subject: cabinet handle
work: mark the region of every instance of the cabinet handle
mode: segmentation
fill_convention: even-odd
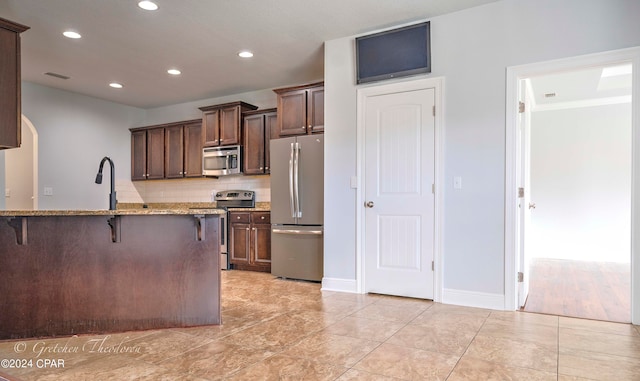
[[[263,167],[259,167],[259,170],[263,170]]]
[[[311,124],[307,127],[311,129],[313,128]]]
[[[241,219],[241,217],[239,216],[237,216],[237,219]]]
[[[252,228],[253,231],[257,230],[255,229],[257,228]]]
[[[265,170],[269,170],[269,167],[265,167]]]
[[[264,220],[265,218],[265,216],[261,216],[261,219]]]
[[[303,126],[300,128],[304,129],[307,127]]]
[[[246,227],[246,231],[249,231],[251,229],[247,228]]]

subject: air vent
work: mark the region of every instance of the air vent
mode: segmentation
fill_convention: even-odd
[[[546,93],[544,94],[545,98],[551,98],[556,96],[556,95],[555,91],[554,93]]]
[[[51,72],[47,72],[43,74],[54,77],[61,79],[67,80],[71,78],[70,77],[63,75]]]

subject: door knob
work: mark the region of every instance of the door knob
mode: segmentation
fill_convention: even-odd
[[[369,208],[373,208],[374,204],[374,202],[370,201],[369,201],[365,203],[365,207]]]
[[[531,202],[529,204],[529,209],[534,209],[536,208],[536,204]]]

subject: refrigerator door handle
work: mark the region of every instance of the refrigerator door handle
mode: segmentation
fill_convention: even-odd
[[[285,229],[278,229],[274,228],[273,230],[272,228],[272,233],[281,234],[286,234],[305,235],[322,235],[324,231],[320,230],[307,230]]]
[[[294,175],[294,184],[295,192],[294,190],[295,210],[295,218],[302,218],[302,212],[300,209],[300,200],[299,179],[299,175],[300,168],[299,164],[300,154],[300,145],[296,140],[295,146]]]
[[[294,199],[294,183],[293,179],[294,167],[294,143],[291,143],[290,149],[289,172],[289,196],[291,216],[292,218],[296,218],[296,213]]]

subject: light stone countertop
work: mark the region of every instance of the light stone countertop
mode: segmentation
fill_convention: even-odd
[[[218,209],[215,202],[203,203],[151,203],[147,204],[139,203],[119,203],[116,210],[0,210],[0,217],[55,216],[89,216],[142,215],[186,215],[203,214],[207,215],[220,214],[226,214],[225,209]],[[230,211],[270,211],[270,202],[257,202],[255,208],[229,208]]]
[[[225,210],[212,208],[184,209],[163,209],[142,208],[138,209],[99,210],[24,210],[0,211],[0,217],[57,216],[116,216],[139,215],[191,215],[200,214],[204,215],[227,214]]]

